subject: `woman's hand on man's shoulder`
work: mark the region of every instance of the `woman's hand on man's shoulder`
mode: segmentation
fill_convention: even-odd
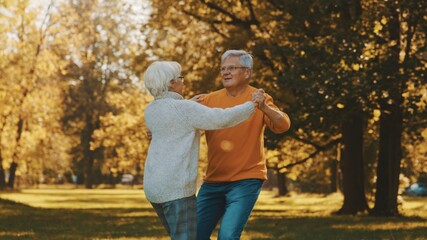
[[[196,95],[190,99],[189,100],[197,102],[202,102],[204,100],[204,96],[207,94],[199,94],[197,95]]]

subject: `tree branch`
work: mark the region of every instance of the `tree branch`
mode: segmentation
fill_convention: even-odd
[[[277,71],[277,70],[274,65],[273,61],[269,58],[262,52],[261,53],[257,53],[256,56],[258,56],[261,61],[267,66],[272,70],[270,71],[277,73],[278,76],[280,76],[284,73],[281,71]]]
[[[300,160],[286,165],[279,168],[276,169],[279,170],[286,168],[288,169],[305,162],[314,157],[321,152],[325,151],[334,146],[340,142],[341,142],[342,138],[339,138],[335,139],[322,146],[317,147],[316,150],[307,157]]]
[[[255,23],[257,26],[259,23],[259,22],[256,17],[255,14],[255,12],[253,8],[252,2],[250,0],[246,0],[246,1],[248,5],[249,10],[251,18],[251,22]]]
[[[272,0],[268,0],[268,1],[273,7],[282,12],[284,12],[284,10],[285,10],[283,6],[281,6],[277,3],[275,2],[277,1]]]
[[[256,19],[254,13],[253,14],[253,18],[250,19],[246,21],[238,18],[230,12],[229,12],[217,5],[211,2],[207,2],[204,0],[200,0],[200,2],[209,8],[227,16],[232,19],[230,20],[232,21],[222,21],[214,20],[210,19],[210,20],[205,19],[204,21],[209,23],[220,24],[225,24],[229,25],[240,26],[246,29],[250,29],[250,26],[259,24],[259,23]],[[250,3],[249,8],[252,8],[252,5]],[[202,20],[203,18],[199,16]],[[253,9],[251,10],[249,11],[253,11]]]
[[[301,143],[307,144],[312,146],[316,149],[320,149],[321,147],[321,146],[317,144],[306,139],[301,138],[298,136],[294,134],[292,134],[292,138],[293,138],[298,141],[303,142]]]
[[[225,39],[229,38],[229,37],[222,33],[215,25],[216,24],[210,24],[211,29]]]
[[[412,124],[407,124],[411,127],[418,127],[416,128],[421,127],[427,127],[427,120],[423,120],[416,122],[412,122]]]
[[[231,18],[233,22],[239,23],[243,23],[244,22],[236,17],[236,16],[222,8],[215,4],[211,2],[207,2],[204,0],[200,0],[201,3],[214,10],[227,16]]]
[[[235,25],[237,24],[233,21],[224,21],[214,20],[206,18],[203,17],[192,12],[186,11],[187,10],[182,10],[182,12],[194,18],[199,21],[206,23],[210,25],[215,24],[222,24],[231,25]]]

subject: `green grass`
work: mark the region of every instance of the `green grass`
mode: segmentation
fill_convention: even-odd
[[[0,193],[0,239],[140,239],[169,239],[150,205],[145,199],[141,189],[96,189],[92,190],[78,189],[29,189],[18,192],[10,192]],[[386,218],[362,216],[334,216],[330,214],[339,208],[342,202],[342,195],[336,194],[326,196],[316,195],[297,195],[290,197],[274,197],[274,193],[264,190],[247,225],[241,239],[284,239],[303,240],[308,239],[377,240],[416,240],[427,239],[427,198],[405,198],[402,207],[403,217]]]

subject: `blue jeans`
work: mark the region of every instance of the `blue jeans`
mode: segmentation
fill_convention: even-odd
[[[234,182],[220,183],[203,183],[197,196],[197,217],[198,223],[197,236],[197,240],[209,240],[211,234],[221,217],[222,217],[218,238],[219,240],[240,239],[241,234],[260,193],[263,181],[259,179],[248,179]]]
[[[159,218],[172,240],[196,240],[197,226],[197,221],[196,198],[193,194],[193,196],[175,200],[163,203],[151,203]]]

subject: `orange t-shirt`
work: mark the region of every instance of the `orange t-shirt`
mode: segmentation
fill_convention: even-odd
[[[266,171],[267,173],[264,151],[264,130],[266,125],[274,132],[280,132],[274,128],[268,117],[260,110],[256,108],[256,113],[247,120],[233,127],[219,130],[206,131],[206,138],[208,146],[208,166],[204,178],[204,182],[229,182],[252,178],[266,180],[267,178]],[[222,89],[211,93],[204,96],[204,100],[201,103],[209,107],[227,108],[235,106],[251,100],[251,94],[258,90],[250,85],[242,94],[236,97],[232,97],[228,96],[226,90]],[[273,103],[272,96],[266,95],[266,104],[273,108],[278,109]]]

